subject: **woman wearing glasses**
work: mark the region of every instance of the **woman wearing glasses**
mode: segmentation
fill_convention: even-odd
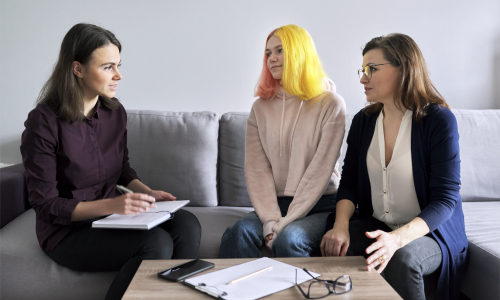
[[[465,270],[468,244],[465,232],[460,193],[460,164],[457,122],[448,105],[430,81],[423,56],[415,42],[408,36],[401,34],[391,34],[373,39],[363,48],[363,68],[359,72],[369,105],[354,117],[347,139],[348,146],[339,189],[336,215],[329,215],[330,230],[325,234],[321,243],[321,252],[325,256],[363,255],[367,258],[368,270],[384,271],[385,278],[404,299],[425,299],[423,275],[437,274],[436,299],[458,299],[461,281]],[[355,217],[349,221],[358,206]]]
[[[58,60],[51,76],[41,91],[37,106],[29,113],[22,136],[21,150],[30,202],[36,213],[36,234],[42,250],[52,259],[61,265],[76,271],[89,272],[119,271],[108,291],[105,299],[121,299],[143,259],[197,258],[201,232],[200,224],[192,213],[183,210],[177,211],[177,217],[148,231],[91,228],[91,220],[111,214],[134,215],[156,207],[155,200],[176,200],[170,193],[152,190],[141,182],[129,163],[127,145],[126,110],[114,96],[122,76],[119,70],[121,45],[113,33],[95,25],[81,23],[72,27],[63,39]],[[115,187],[117,183],[135,192],[121,195]]]
[[[287,25],[274,30],[267,38],[262,73],[256,89],[256,96],[260,97],[254,103],[247,122],[245,161],[245,174],[248,191],[255,211],[248,214],[226,230],[222,238],[220,253],[222,258],[261,257],[260,249],[265,245],[276,257],[310,256],[314,253],[319,254],[319,245],[324,232],[324,224],[329,213],[335,210],[335,196],[339,180],[339,174],[336,165],[345,129],[345,103],[341,96],[335,93],[335,86],[332,81],[326,78],[312,40],[307,31],[297,25]]]

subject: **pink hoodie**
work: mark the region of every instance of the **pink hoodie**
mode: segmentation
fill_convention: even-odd
[[[345,129],[345,103],[342,97],[336,93],[335,84],[330,79],[324,78],[328,88],[324,93],[312,99],[300,101],[296,96],[286,93],[282,87],[273,99],[257,99],[254,103],[247,122],[245,162],[245,176],[250,199],[263,225],[264,237],[273,232],[273,240],[268,243],[269,248],[281,230],[294,220],[304,217],[314,206],[321,196],[336,193],[340,177],[337,160],[339,156]],[[282,217],[277,202],[279,196],[294,196],[286,216]]]

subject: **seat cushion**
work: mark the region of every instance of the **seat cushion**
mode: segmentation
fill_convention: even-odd
[[[236,222],[246,214],[254,210],[253,208],[243,207],[224,207],[221,206],[217,207],[185,207],[184,209],[193,213],[198,219],[201,225],[202,231],[201,244],[199,252],[199,258],[203,259],[210,258],[219,258],[221,238],[227,227],[234,225]]]
[[[60,300],[73,299],[104,299],[107,291],[117,272],[77,272],[64,267],[56,263],[41,250],[36,237],[35,228],[35,212],[31,208],[0,230],[0,257],[1,281],[0,298],[13,300],[20,299]]]
[[[128,122],[127,126],[128,134],[128,144],[130,164],[144,183],[153,189],[166,191],[174,195],[180,200],[190,200],[190,206],[217,206],[217,179],[218,133],[219,119],[217,114],[213,112],[168,112],[140,110],[127,110]]]
[[[239,113],[233,112],[222,115],[220,122],[219,139],[219,205],[224,206],[253,207],[252,206],[248,193],[246,184],[244,171],[245,149],[246,124],[249,113]]]
[[[469,242],[469,265],[462,284],[462,292],[472,299],[496,300],[500,298],[500,290],[498,285],[500,281],[500,218],[498,217],[500,213],[500,201],[495,202],[463,202],[463,208],[465,219],[466,232]]]

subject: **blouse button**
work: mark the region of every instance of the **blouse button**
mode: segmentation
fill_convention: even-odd
[[[388,209],[386,212],[385,210],[385,213],[389,213]]]
[[[386,168],[383,168],[383,171],[386,171]]]
[[[387,191],[385,190],[382,192],[385,194],[387,194]]]

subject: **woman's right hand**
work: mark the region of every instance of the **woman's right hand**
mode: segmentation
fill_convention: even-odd
[[[128,193],[117,197],[110,199],[109,203],[110,212],[115,213],[122,215],[132,215],[147,211],[151,208],[156,208],[155,198],[149,195],[140,193]]]
[[[331,230],[330,230],[324,235],[322,240],[320,246],[321,253],[323,257],[328,256],[345,256],[349,245],[350,240],[349,231],[349,223],[342,223],[336,222]]]

